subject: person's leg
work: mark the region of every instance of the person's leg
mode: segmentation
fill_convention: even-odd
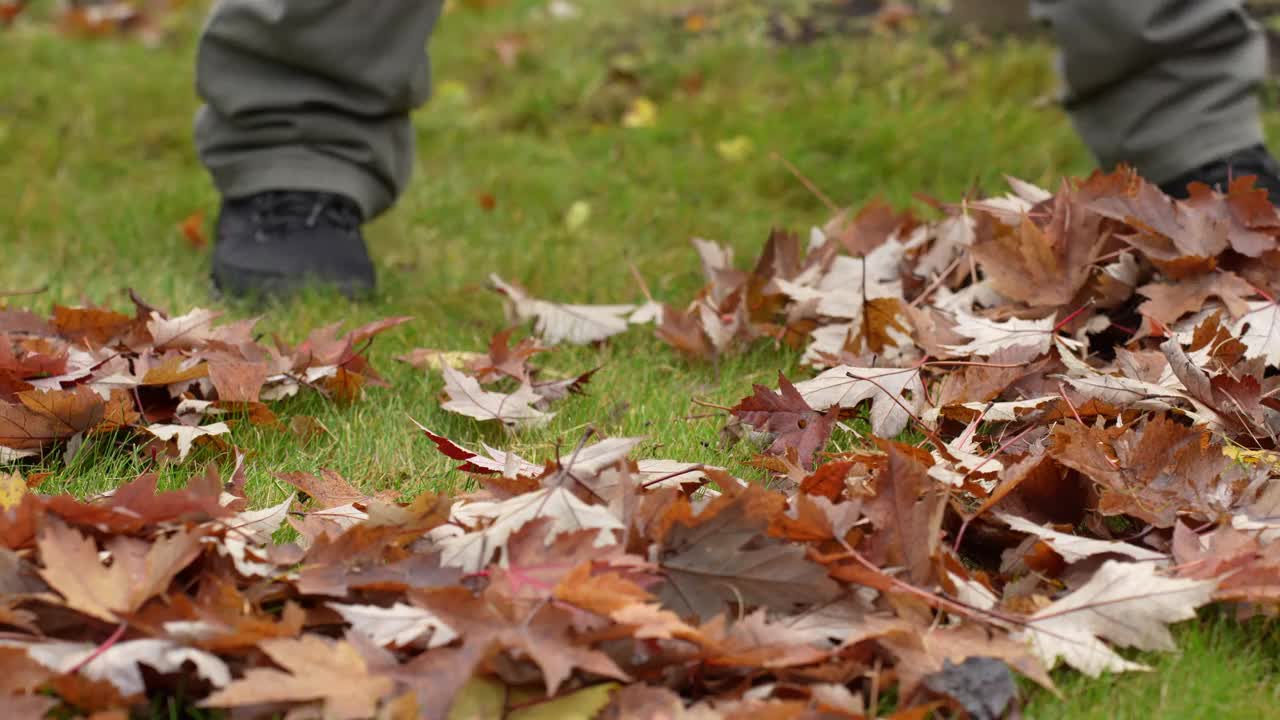
[[[1234,170],[1235,174],[1260,174],[1260,182],[1275,181],[1274,163],[1265,151],[1257,93],[1267,68],[1267,46],[1262,31],[1244,10],[1242,0],[1032,0],[1034,16],[1050,23],[1060,49],[1061,74],[1066,86],[1065,105],[1078,132],[1106,170],[1118,163],[1131,164],[1146,178],[1184,196],[1186,181],[1198,179],[1216,182]]]
[[[414,159],[410,111],[428,99],[430,70],[425,44],[440,11],[441,0],[219,0],[211,13],[200,42],[197,60],[197,89],[205,104],[196,118],[196,147],[224,200],[214,261],[215,281],[234,293],[290,288],[305,275],[355,291],[372,287],[372,271],[358,231],[359,223],[386,210],[408,183]]]

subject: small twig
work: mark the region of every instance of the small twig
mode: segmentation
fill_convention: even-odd
[[[994,403],[989,402],[981,411],[969,424],[962,432],[958,438],[954,441],[957,448],[963,448],[972,438],[976,433],[978,427]]]
[[[34,288],[18,290],[0,291],[0,297],[12,297],[36,295],[46,292],[49,288],[47,284]]]
[[[887,582],[902,592],[921,598],[927,605],[973,619],[985,618],[989,622],[1006,627],[1021,627],[1031,625],[1028,621],[993,610],[984,609],[925,590],[898,578],[889,575],[842,539],[838,541],[847,555],[856,562],[876,574],[884,577]]]
[[[1057,332],[1094,304],[1094,301],[1091,299],[1079,308],[1071,313],[1061,321],[1056,324],[1049,332],[1052,334]]]
[[[711,408],[728,412],[732,412],[733,408],[699,400],[696,398],[691,398],[691,402],[699,406]]]
[[[1278,304],[1276,298],[1271,294],[1251,283],[1248,283],[1253,290],[1274,305]]]
[[[1104,262],[1117,258],[1126,253],[1132,252],[1132,248],[1127,246],[1120,249],[1100,256],[1094,259],[1090,264],[1091,266],[1098,267],[1102,267]]]
[[[873,378],[858,376],[851,372],[847,372],[846,376],[852,379],[869,382],[882,392],[902,410],[906,413],[911,420],[917,425],[930,441],[934,443],[936,447],[942,447],[946,445],[937,434],[929,428],[908,408],[891,392]]]
[[[979,470],[986,464],[1009,448],[1013,444],[1036,428],[1038,426],[1032,425],[1003,443],[980,463],[970,470],[961,480],[967,480],[971,475]]]
[[[1001,369],[1009,369],[1025,367],[1026,363],[988,363],[973,361],[958,361],[936,360],[923,363],[924,366],[962,366],[981,367]]]
[[[878,720],[879,687],[880,675],[882,671],[882,658],[876,657],[871,676],[871,683],[868,707],[872,720]]]
[[[971,252],[966,254],[968,261],[969,267],[970,283],[975,285],[979,282],[978,277],[976,259]],[[968,212],[966,204],[965,212]]]
[[[969,471],[961,480],[961,484],[993,458],[1001,454],[1012,445],[1037,427],[1032,425],[1003,443],[980,463]],[[972,516],[965,519],[962,523],[952,547],[953,551],[958,553],[964,536],[970,523],[982,513],[976,512]]]
[[[580,452],[585,448],[587,441],[598,433],[593,425],[588,425],[570,456],[567,469],[559,460],[560,454],[557,449],[557,479],[566,477],[573,481],[602,502],[606,499],[584,482],[572,472]],[[548,500],[549,496],[543,500],[543,505]],[[541,512],[542,504],[537,511]]]
[[[932,283],[928,286],[914,299],[908,304],[912,307],[918,307],[933,291],[937,289],[964,259],[968,254],[968,250],[958,255],[938,276]]]
[[[770,154],[785,166],[791,174],[829,209],[833,213],[840,213],[840,208],[794,165],[784,157],[778,151],[774,151]]]
[[[651,486],[689,473],[702,471],[706,469],[703,464],[698,464],[646,482],[639,485],[643,489],[647,489]]]
[[[1059,380],[1058,385],[1059,394],[1067,404],[1076,420],[1082,425],[1084,424],[1074,404],[1065,393],[1065,385]]]
[[[642,293],[649,302],[655,302],[655,301],[646,283],[633,261],[627,260],[629,270],[639,287]]]
[[[1229,392],[1223,389],[1219,389],[1222,393],[1235,407],[1235,413],[1238,417],[1241,425],[1258,447],[1262,447],[1262,443],[1251,427],[1253,421],[1240,402]],[[1268,429],[1264,424],[1262,429],[1266,429],[1274,445],[1276,441],[1276,435]]]

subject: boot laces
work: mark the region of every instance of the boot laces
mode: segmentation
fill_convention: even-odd
[[[291,231],[323,225],[344,231],[353,231],[359,228],[362,218],[359,208],[350,200],[344,196],[328,193],[293,191],[279,191],[260,194],[254,197],[254,213],[258,228],[257,238],[261,243],[270,240],[272,236]]]

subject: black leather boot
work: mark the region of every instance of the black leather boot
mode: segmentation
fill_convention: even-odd
[[[353,201],[341,195],[306,191],[270,191],[247,197],[224,200],[218,219],[212,265],[212,279],[216,290],[232,297],[283,298],[309,286],[333,288],[352,299],[367,297],[375,288],[375,272],[360,230],[363,219],[360,209]]]
[[[1257,177],[1255,187],[1266,190],[1273,205],[1280,205],[1280,165],[1262,144],[1237,151],[1225,157],[1202,166],[1160,186],[1161,190],[1172,197],[1182,199],[1188,197],[1187,186],[1193,182],[1202,182],[1225,193],[1232,179],[1251,175]]]

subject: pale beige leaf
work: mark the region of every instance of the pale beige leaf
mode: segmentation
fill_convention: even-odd
[[[165,319],[157,312],[151,312],[151,318],[147,323],[147,327],[152,336],[156,349],[190,349],[204,345],[215,336],[212,324],[222,313],[198,308],[180,316]]]
[[[390,607],[371,605],[350,605],[331,602],[327,605],[338,612],[353,628],[380,646],[407,646],[428,635],[426,647],[433,648],[446,645],[458,637],[457,633],[433,613],[425,609],[397,602]]]
[[[907,622],[871,612],[871,604],[866,598],[856,595],[849,598],[822,604],[807,612],[777,619],[778,624],[786,627],[793,641],[807,643],[816,647],[827,648],[850,646],[869,638],[910,627]]]
[[[517,319],[521,321],[534,320],[535,332],[550,345],[565,342],[572,344],[588,344],[600,341],[625,331],[629,327],[628,316],[637,309],[631,304],[605,305],[580,305],[556,303],[530,297],[523,289],[505,282],[495,274],[490,276],[491,283],[511,301],[511,307]]]
[[[119,642],[102,651],[96,644],[55,641],[26,645],[27,654],[41,665],[64,674],[78,667],[79,672],[90,679],[109,682],[125,696],[141,695],[146,688],[139,665],[147,665],[162,673],[178,673],[188,661],[194,666],[198,675],[216,687],[223,687],[231,681],[230,671],[225,663],[214,654],[159,639],[141,639]]]
[[[829,358],[839,357],[843,352],[850,337],[850,333],[855,331],[855,325],[851,323],[839,323],[816,327],[809,335],[810,341],[802,357],[802,363],[808,366],[820,369],[829,368],[832,362]]]
[[[627,321],[631,324],[648,324],[660,322],[664,308],[664,304],[650,300],[639,306],[627,316]]]
[[[1255,358],[1263,358],[1269,366],[1280,367],[1280,305],[1266,300],[1249,302],[1249,311],[1233,324],[1231,329],[1246,348],[1246,357]]]
[[[1097,370],[1076,357],[1072,351],[1064,345],[1058,344],[1058,353],[1068,371],[1065,381],[1086,398],[1122,408],[1131,408],[1147,410],[1166,410],[1190,399],[1184,387],[1171,372],[1161,379],[1160,384],[1131,377],[1114,375]]]
[[[530,385],[523,385],[514,393],[508,394],[484,390],[475,379],[445,365],[441,368],[445,381],[445,391],[449,400],[441,405],[442,409],[481,420],[496,420],[510,427],[535,426],[546,422],[555,414],[541,412],[532,406],[541,399]]]
[[[1035,535],[1047,544],[1069,564],[1098,555],[1123,555],[1133,560],[1159,563],[1168,560],[1168,555],[1146,548],[1124,542],[1099,540],[1060,532],[1038,525],[1023,518],[999,512],[994,516],[1016,531]]]
[[[279,572],[277,566],[268,560],[267,546],[288,517],[288,512],[296,496],[296,492],[277,505],[258,510],[240,512],[233,518],[227,521],[228,531],[217,543],[218,552],[231,558],[238,572],[245,577],[269,577]]]
[[[593,475],[625,458],[635,448],[645,440],[641,437],[622,437],[620,438],[609,438],[561,456],[557,464],[566,473],[589,476]]]
[[[254,544],[263,545],[270,543],[273,535],[280,529],[288,515],[289,509],[297,494],[292,492],[284,501],[276,505],[258,510],[240,512],[228,524],[233,533]]]
[[[967,204],[969,208],[982,211],[990,214],[1002,223],[1011,227],[1017,227],[1029,211],[1036,205],[1053,197],[1052,193],[1028,182],[1006,175],[1012,191],[1004,196],[985,199]]]
[[[1047,667],[1052,667],[1060,659],[1089,676],[1096,677],[1102,673],[1149,669],[1143,665],[1125,660],[1104,643],[1104,639],[1119,645],[1151,651],[1173,651],[1176,645],[1167,627],[1171,623],[1195,618],[1197,608],[1210,601],[1215,582],[1168,578],[1158,574],[1153,563],[1106,561],[1086,584],[1033,615],[1021,633]]]
[[[990,403],[978,402],[963,403],[961,407],[972,410],[975,417],[981,417],[984,422],[1016,422],[1027,416],[1043,410],[1046,405],[1056,402],[1062,398],[1058,395],[1049,395],[1022,400]]]
[[[935,462],[928,470],[928,475],[939,482],[956,487],[962,487],[966,480],[974,481],[990,490],[994,485],[996,476],[1005,469],[1003,463],[993,455],[983,455],[978,453],[973,438],[977,420],[975,419],[967,432],[932,452]]]
[[[176,441],[180,459],[185,459],[190,452],[197,438],[218,436],[231,432],[227,423],[219,422],[201,426],[195,426],[172,424],[155,424],[147,426],[145,430],[164,442]]]
[[[318,635],[308,634],[296,639],[270,639],[262,641],[259,646],[274,662],[287,671],[261,668],[248,669],[243,678],[235,681],[206,698],[200,705],[204,707],[234,707],[280,702],[323,701],[325,720],[360,720],[373,717],[380,701],[394,690],[395,683],[386,676],[371,675],[364,659],[352,644],[345,641],[333,641]]]
[[[1262,543],[1269,544],[1280,540],[1280,483],[1272,479],[1252,504],[1242,511],[1232,515],[1231,524],[1235,529],[1251,533]]]
[[[702,483],[706,478],[705,468],[718,470],[722,468],[694,463],[681,462],[667,459],[647,459],[638,461],[637,466],[636,480],[641,485],[651,489]]]
[[[712,283],[717,282],[719,273],[734,270],[734,253],[732,248],[710,240],[696,237],[691,240],[700,259],[704,277],[707,282]]]
[[[952,329],[957,333],[973,340],[963,345],[951,345],[945,346],[957,355],[987,357],[1000,350],[1016,348],[1026,351],[1031,358],[1049,352],[1054,337],[1052,332],[1057,317],[1053,315],[1037,320],[1026,320],[1012,318],[1000,322],[966,313],[957,313],[956,324]]]
[[[616,622],[633,628],[632,635],[639,639],[665,639],[680,638],[691,639],[699,637],[698,631],[683,621],[675,612],[665,609],[660,604],[648,603],[634,603],[610,612],[610,618]]]
[[[802,277],[793,282],[780,278],[773,280],[779,290],[797,302],[815,302],[817,314],[829,317],[853,320],[856,324],[861,322],[867,301],[882,298],[903,299],[903,289],[900,277],[900,267],[905,247],[895,239],[878,246],[863,259],[842,255],[835,257],[828,271],[818,277]]]
[[[442,550],[442,564],[458,567],[470,572],[478,572],[487,564],[494,551],[503,548],[512,534],[536,518],[552,518],[551,529],[547,537],[548,543],[559,533],[585,529],[599,529],[595,545],[601,548],[616,542],[614,530],[624,530],[622,522],[603,506],[588,505],[565,488],[548,488],[499,501],[463,502],[454,505],[451,521],[459,525],[476,529],[460,535],[442,538],[438,543]],[[506,566],[505,552],[501,562]]]
[[[795,384],[797,391],[813,409],[821,411],[834,407],[852,408],[867,400],[871,401],[870,418],[873,432],[878,436],[886,438],[894,437],[905,429],[912,413],[917,414],[924,406],[926,399],[918,368],[870,368],[842,365],[823,372],[813,379]]]

